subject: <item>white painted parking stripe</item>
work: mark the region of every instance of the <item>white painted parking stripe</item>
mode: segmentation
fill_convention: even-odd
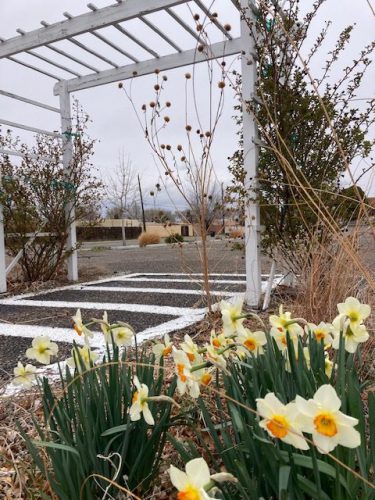
[[[159,283],[164,281],[167,282],[173,282],[171,281],[177,282],[194,284],[195,283],[201,283],[205,282],[201,279],[188,279],[178,278],[171,280],[168,279],[166,280],[154,278],[134,277],[128,280],[120,280],[120,281],[143,282],[157,282]],[[236,280],[219,280],[209,279],[208,281],[209,283],[220,284],[220,283],[227,284],[246,284],[246,281]]]
[[[0,304],[10,306],[27,306],[34,307],[57,308],[85,309],[100,310],[137,312],[142,313],[159,314],[163,314],[175,316],[182,316],[190,314],[196,315],[205,311],[204,308],[199,309],[176,307],[138,304],[99,303],[95,302],[83,302],[61,301],[39,300],[22,300],[5,299],[0,300]]]

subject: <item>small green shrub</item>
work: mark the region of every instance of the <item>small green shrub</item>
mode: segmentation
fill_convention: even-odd
[[[165,239],[165,243],[171,244],[180,242],[184,242],[184,238],[181,234],[177,233],[173,233],[166,237]]]

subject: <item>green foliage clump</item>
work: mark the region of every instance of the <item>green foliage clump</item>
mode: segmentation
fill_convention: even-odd
[[[180,242],[184,242],[184,238],[181,234],[177,233],[173,233],[166,237],[165,239],[165,243],[171,244]]]

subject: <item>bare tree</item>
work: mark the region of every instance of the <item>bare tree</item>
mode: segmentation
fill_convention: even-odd
[[[125,217],[129,214],[130,207],[133,207],[137,196],[137,173],[133,165],[129,156],[126,158],[123,150],[119,154],[118,164],[113,175],[109,179],[107,187],[108,196],[113,206],[117,211],[122,222],[121,226],[122,232],[122,237],[123,247],[126,243]]]

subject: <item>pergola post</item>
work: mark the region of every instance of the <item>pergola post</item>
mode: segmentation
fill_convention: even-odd
[[[59,97],[60,99],[61,126],[62,132],[63,154],[62,158],[64,170],[68,174],[71,167],[71,162],[73,154],[73,148],[71,132],[72,132],[71,106],[70,99],[70,93],[68,92],[66,84],[64,84],[61,89]],[[70,254],[67,261],[68,267],[68,279],[71,281],[78,281],[78,261],[77,248],[76,227],[75,220],[69,224],[68,230],[67,249]],[[70,201],[66,209],[66,214],[67,218],[74,218],[75,209]]]
[[[257,134],[257,127],[254,119],[246,105],[254,98],[257,74],[256,63],[254,59],[255,49],[255,42],[246,20],[241,18],[241,35],[243,51],[241,60],[242,70],[243,134],[243,155],[244,169],[246,173],[245,184],[248,190],[248,197],[245,210],[245,233],[246,285],[245,302],[252,307],[258,308],[260,304],[261,290],[260,232],[260,213],[259,206],[256,200],[258,152],[256,144]],[[241,0],[242,17],[255,18],[250,6],[251,0]]]
[[[7,290],[6,272],[5,249],[5,238],[4,231],[3,212],[3,208],[0,203],[0,293],[5,293]],[[1,180],[0,185],[1,187]]]

